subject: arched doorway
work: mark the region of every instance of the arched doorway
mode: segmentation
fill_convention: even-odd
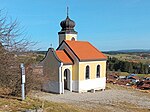
[[[72,91],[72,87],[70,86],[72,86],[71,81],[72,83],[71,78],[70,70],[69,69],[65,69],[64,72],[64,89],[66,89]]]

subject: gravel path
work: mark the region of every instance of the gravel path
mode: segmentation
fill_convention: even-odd
[[[125,107],[123,105],[130,107],[131,104],[132,105],[131,108],[135,107],[142,108],[150,109],[150,93],[146,93],[135,90],[129,89],[120,89],[113,88],[103,91],[97,91],[94,93],[89,93],[91,92],[85,93],[77,93],[66,91],[65,90],[65,94],[58,95],[58,94],[45,93],[43,92],[34,93],[34,96],[43,100],[45,100],[55,102],[65,103],[72,104],[78,106],[88,108],[86,107],[94,108],[98,106],[103,106],[108,109],[110,110],[117,107],[118,109],[115,111],[113,112],[121,111],[119,112],[124,112],[124,110],[120,109]],[[131,111],[130,109],[129,111]]]

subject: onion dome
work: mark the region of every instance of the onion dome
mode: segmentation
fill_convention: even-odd
[[[69,16],[67,16],[65,20],[61,21],[60,25],[62,28],[60,32],[59,33],[59,34],[66,33],[71,33],[76,34],[78,32],[74,31],[75,23],[74,21],[69,18]]]
[[[69,18],[69,16],[67,16],[67,18],[60,23],[60,25],[62,28],[62,30],[69,30],[74,29],[75,25],[75,22]]]

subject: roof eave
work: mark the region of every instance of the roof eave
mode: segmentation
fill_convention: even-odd
[[[73,65],[73,63],[64,63],[63,61],[63,65]]]
[[[107,61],[107,59],[103,58],[99,59],[80,59],[80,62],[89,61]]]

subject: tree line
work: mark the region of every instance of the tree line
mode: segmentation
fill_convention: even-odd
[[[118,59],[114,57],[108,57],[107,65],[107,69],[110,71],[116,71],[125,72],[139,74],[150,74],[150,68],[148,64],[140,63],[142,62],[137,63],[135,62],[123,61]]]

